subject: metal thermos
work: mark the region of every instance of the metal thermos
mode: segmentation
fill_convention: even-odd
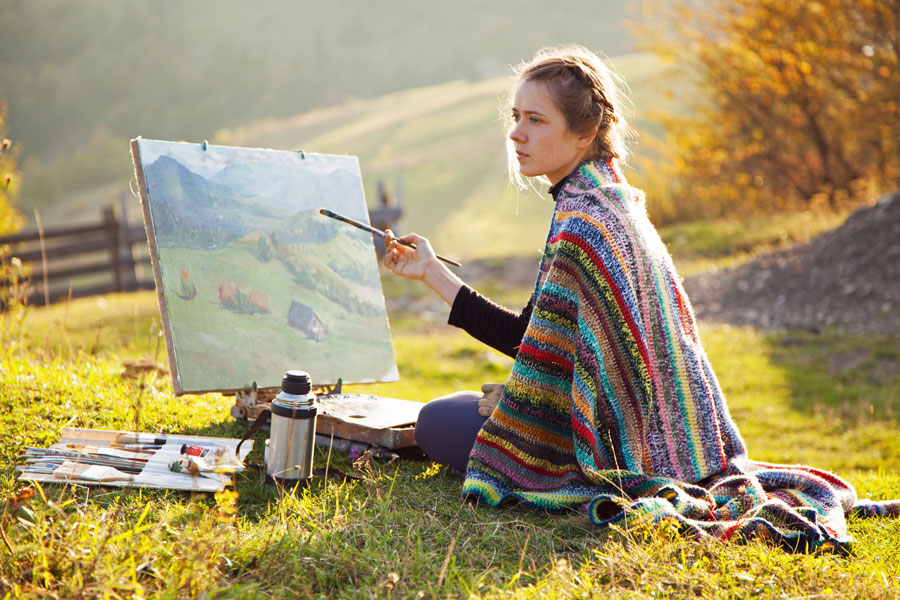
[[[315,437],[317,407],[314,395],[310,393],[311,387],[309,376],[305,371],[292,370],[283,375],[282,388],[271,404],[271,418],[270,435],[265,452],[266,480],[270,483],[278,483],[286,487],[293,487],[299,483],[304,484],[312,475],[313,452]]]

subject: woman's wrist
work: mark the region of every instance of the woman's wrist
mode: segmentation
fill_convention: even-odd
[[[458,276],[436,259],[427,265],[422,280],[427,286],[438,294],[448,305],[452,306],[458,292],[464,283]]]

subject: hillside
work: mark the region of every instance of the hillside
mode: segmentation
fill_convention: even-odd
[[[431,238],[441,253],[465,260],[514,254],[540,253],[551,207],[542,192],[516,190],[510,187],[506,174],[505,133],[499,115],[510,80],[507,76],[473,82],[461,80],[391,93],[367,100],[357,100],[280,119],[263,120],[241,127],[221,130],[209,141],[227,145],[358,155],[369,205],[377,203],[377,183],[382,180],[391,191],[402,195],[404,217],[396,229],[403,232],[416,231]],[[639,135],[635,150],[640,153],[640,136],[654,133],[646,112],[660,108],[659,84],[666,67],[662,61],[649,54],[633,54],[611,59],[616,71],[628,82],[635,110],[631,120]],[[117,200],[120,193],[128,195],[127,209],[133,220],[140,217],[139,201],[130,191],[124,179],[118,186],[106,185],[67,198],[67,202],[40,209],[45,224],[96,218],[102,205]],[[129,159],[127,145],[123,144],[122,157]]]
[[[98,0],[17,0],[0,2],[0,97],[10,104],[10,138],[22,144],[23,156],[45,161],[77,152],[96,135],[128,139],[140,135],[153,138],[203,140],[219,129],[269,117],[281,117],[358,98],[370,98],[396,90],[425,86],[460,78],[475,80],[503,73],[506,65],[528,57],[541,45],[575,41],[613,56],[630,52],[630,34],[621,22],[629,16],[626,3],[614,1],[564,0],[550,4],[536,0],[497,0],[487,3],[470,0],[426,2],[403,0],[382,3],[276,0],[256,4],[235,0],[196,0],[189,2]]]
[[[735,268],[701,273],[686,280],[685,284],[699,319],[768,328],[802,329],[820,331],[832,325],[851,332],[873,335],[898,335],[900,329],[900,192],[882,197],[874,206],[858,209],[840,227],[783,250],[763,254]]]
[[[376,202],[379,180],[401,195],[406,214],[397,229],[404,232],[416,231],[431,238],[440,251],[465,259],[529,253],[539,254],[552,206],[541,192],[516,190],[509,185],[506,173],[505,134],[499,115],[510,79],[504,77],[475,82],[458,81],[385,95],[371,100],[353,102],[283,119],[274,119],[217,133],[216,142],[230,145],[292,149],[329,153],[347,153],[359,156],[369,205]],[[636,54],[613,59],[614,66],[630,85],[635,107],[658,108],[656,85],[666,66],[651,55]],[[632,122],[639,133],[651,131],[650,122],[636,109]]]

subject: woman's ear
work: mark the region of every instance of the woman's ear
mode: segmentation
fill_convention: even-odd
[[[576,141],[576,147],[580,150],[584,151],[592,147],[597,136],[597,131],[589,133],[581,134],[577,134]]]

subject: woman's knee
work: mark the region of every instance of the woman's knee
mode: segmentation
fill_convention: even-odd
[[[486,419],[477,414],[477,401],[481,396],[481,392],[459,392],[451,395],[433,400],[425,404],[420,411],[415,428],[415,439],[419,447],[434,461],[464,470],[473,443],[479,429]]]

